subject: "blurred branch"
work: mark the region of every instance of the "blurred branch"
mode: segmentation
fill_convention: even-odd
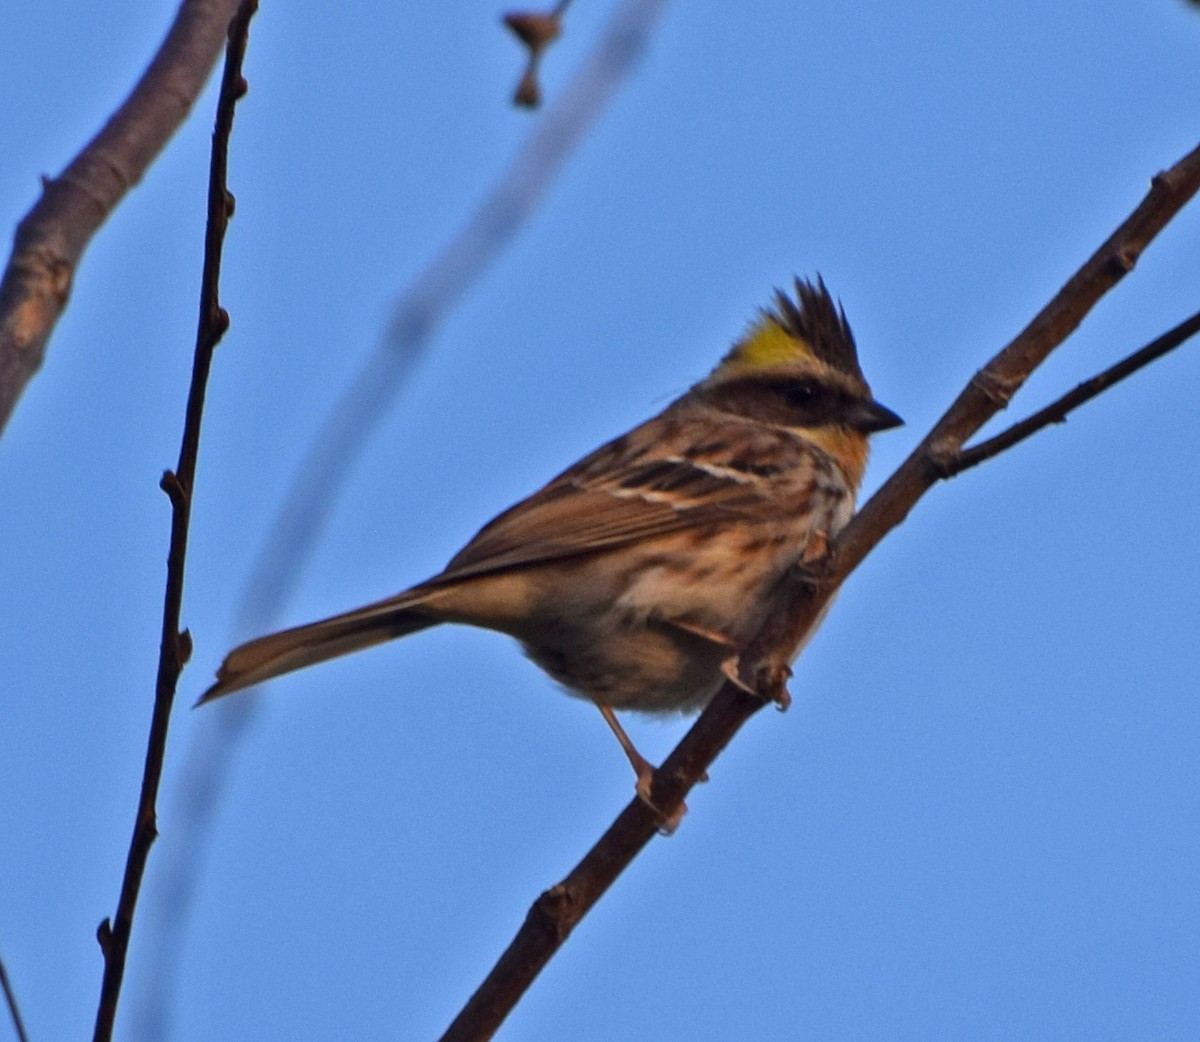
[[[1064,423],[1071,412],[1154,361],[1180,346],[1200,331],[1200,311],[1114,365],[1079,385],[1047,406],[997,435],[969,448],[963,449],[952,459],[943,464],[942,478],[953,477],[1007,450],[1051,424]]]
[[[206,386],[214,349],[229,326],[229,317],[218,301],[221,252],[234,201],[226,186],[228,146],[236,103],[248,89],[240,72],[247,44],[249,23],[257,7],[257,0],[243,0],[228,30],[228,49],[215,120],[208,197],[208,211],[197,337],[177,469],[165,472],[160,484],[172,503],[172,519],[160,651],[153,712],[136,817],[115,917],[102,921],[97,934],[104,958],[104,972],[93,1038],[95,1042],[107,1042],[112,1036],[134,915],[150,848],[157,836],[156,803],[163,768],[170,714],[179,677],[191,651],[191,637],[180,626],[189,522]]]
[[[18,1042],[29,1042],[14,991],[11,985],[3,959],[0,957],[0,988],[3,992],[8,1011],[13,1025]]]
[[[536,211],[562,167],[615,92],[632,71],[666,5],[666,0],[626,0],[576,78],[543,120],[484,201],[397,301],[386,335],[327,418],[314,439],[270,531],[249,582],[241,613],[239,633],[260,633],[272,627],[277,613],[290,595],[363,447],[382,423],[443,320],[497,260]]]
[[[1167,171],[1156,176],[1145,199],[1016,338],[975,375],[924,439],[839,535],[820,562],[793,571],[779,606],[741,657],[742,680],[760,695],[728,681],[658,770],[650,794],[658,813],[636,797],[567,877],[537,898],[513,941],[444,1034],[440,1042],[474,1042],[491,1038],[525,991],[582,918],[674,812],[742,725],[768,702],[783,702],[789,660],[843,581],[946,472],[947,461],[955,459],[967,439],[1003,408],[1034,370],[1070,335],[1100,298],[1131,270],[1144,249],[1200,188],[1200,151],[1198,147]]]
[[[545,112],[535,130],[482,203],[400,297],[385,335],[319,429],[275,518],[246,587],[234,634],[242,639],[274,629],[335,506],[355,461],[389,412],[444,319],[485,274],[533,216],[558,174],[618,89],[632,75],[668,0],[626,0],[560,99]],[[163,908],[156,919],[177,924],[187,920],[214,819],[240,739],[248,732],[257,700],[249,693],[214,710],[218,725],[203,729],[187,752],[178,800],[179,833],[186,834],[186,845],[170,851],[161,879]],[[178,968],[181,932],[178,927],[156,939],[153,972],[137,1014],[147,1037],[165,1037]]]
[[[165,41],[128,98],[57,179],[43,178],[43,195],[18,226],[9,263],[0,282],[0,432],[4,427],[25,387],[43,362],[47,342],[67,303],[76,268],[89,241],[130,188],[136,184],[192,108],[220,52],[238,0],[183,0]]]

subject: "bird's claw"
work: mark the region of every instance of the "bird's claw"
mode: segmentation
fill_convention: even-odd
[[[747,693],[775,704],[779,711],[784,712],[790,707],[792,700],[787,688],[787,680],[792,676],[792,670],[786,663],[766,664],[759,667],[753,684],[745,682],[740,675],[738,656],[733,656],[722,662],[721,669],[722,674],[739,688]]]
[[[787,681],[792,675],[792,669],[784,662],[760,666],[756,678],[756,693],[761,697],[774,703],[779,712],[785,712],[791,707],[792,699],[787,687]]]

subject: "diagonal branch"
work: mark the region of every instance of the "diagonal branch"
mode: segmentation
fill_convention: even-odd
[[[243,0],[228,30],[229,44],[214,128],[208,199],[208,212],[197,338],[177,469],[165,472],[160,484],[172,503],[172,521],[156,689],[141,790],[115,918],[101,922],[97,934],[104,958],[104,972],[93,1037],[94,1042],[108,1042],[112,1036],[134,915],[151,846],[157,836],[156,803],[164,763],[169,720],[179,676],[191,652],[191,637],[180,625],[190,513],[207,381],[215,348],[229,326],[229,317],[219,303],[218,289],[222,246],[234,202],[226,186],[228,145],[236,102],[245,94],[246,84],[240,73],[251,20],[258,0]]]
[[[237,0],[183,0],[167,37],[135,88],[109,121],[56,179],[44,179],[42,196],[18,226],[9,263],[0,282],[0,432],[4,427],[25,387],[42,364],[47,342],[67,303],[75,271],[89,241],[123,197],[138,181],[189,113],[222,49],[227,28],[237,7]]]
[[[1144,249],[1200,188],[1200,146],[1156,178],[1144,200],[1017,337],[975,375],[921,443],[840,534],[820,563],[791,575],[779,607],[740,658],[744,687],[728,681],[657,772],[650,798],[668,819],[741,726],[769,701],[783,702],[789,661],[842,582],[945,473],[945,461],[955,458],[968,438],[1004,406],[1035,369],[1076,328],[1098,300],[1131,269]],[[440,1042],[473,1042],[490,1038],[571,931],[657,831],[662,818],[636,797],[566,878],[537,898],[511,944],[444,1034]],[[762,691],[761,697],[748,692],[747,686]]]
[[[1051,424],[1064,423],[1071,412],[1149,364],[1180,346],[1200,331],[1200,312],[1197,312],[1161,336],[1107,369],[1087,380],[1042,409],[991,438],[963,450],[944,467],[944,478],[955,476],[1007,450]]]

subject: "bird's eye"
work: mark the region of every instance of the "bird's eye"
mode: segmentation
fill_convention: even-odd
[[[817,392],[816,385],[810,381],[798,381],[787,384],[784,392],[785,398],[789,405],[796,407],[802,407],[811,403],[815,397]]]

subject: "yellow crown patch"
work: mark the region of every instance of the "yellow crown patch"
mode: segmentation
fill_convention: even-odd
[[[725,360],[729,364],[755,370],[760,370],[795,362],[799,357],[812,356],[811,347],[807,342],[789,333],[772,316],[764,315],[732,349]]]

